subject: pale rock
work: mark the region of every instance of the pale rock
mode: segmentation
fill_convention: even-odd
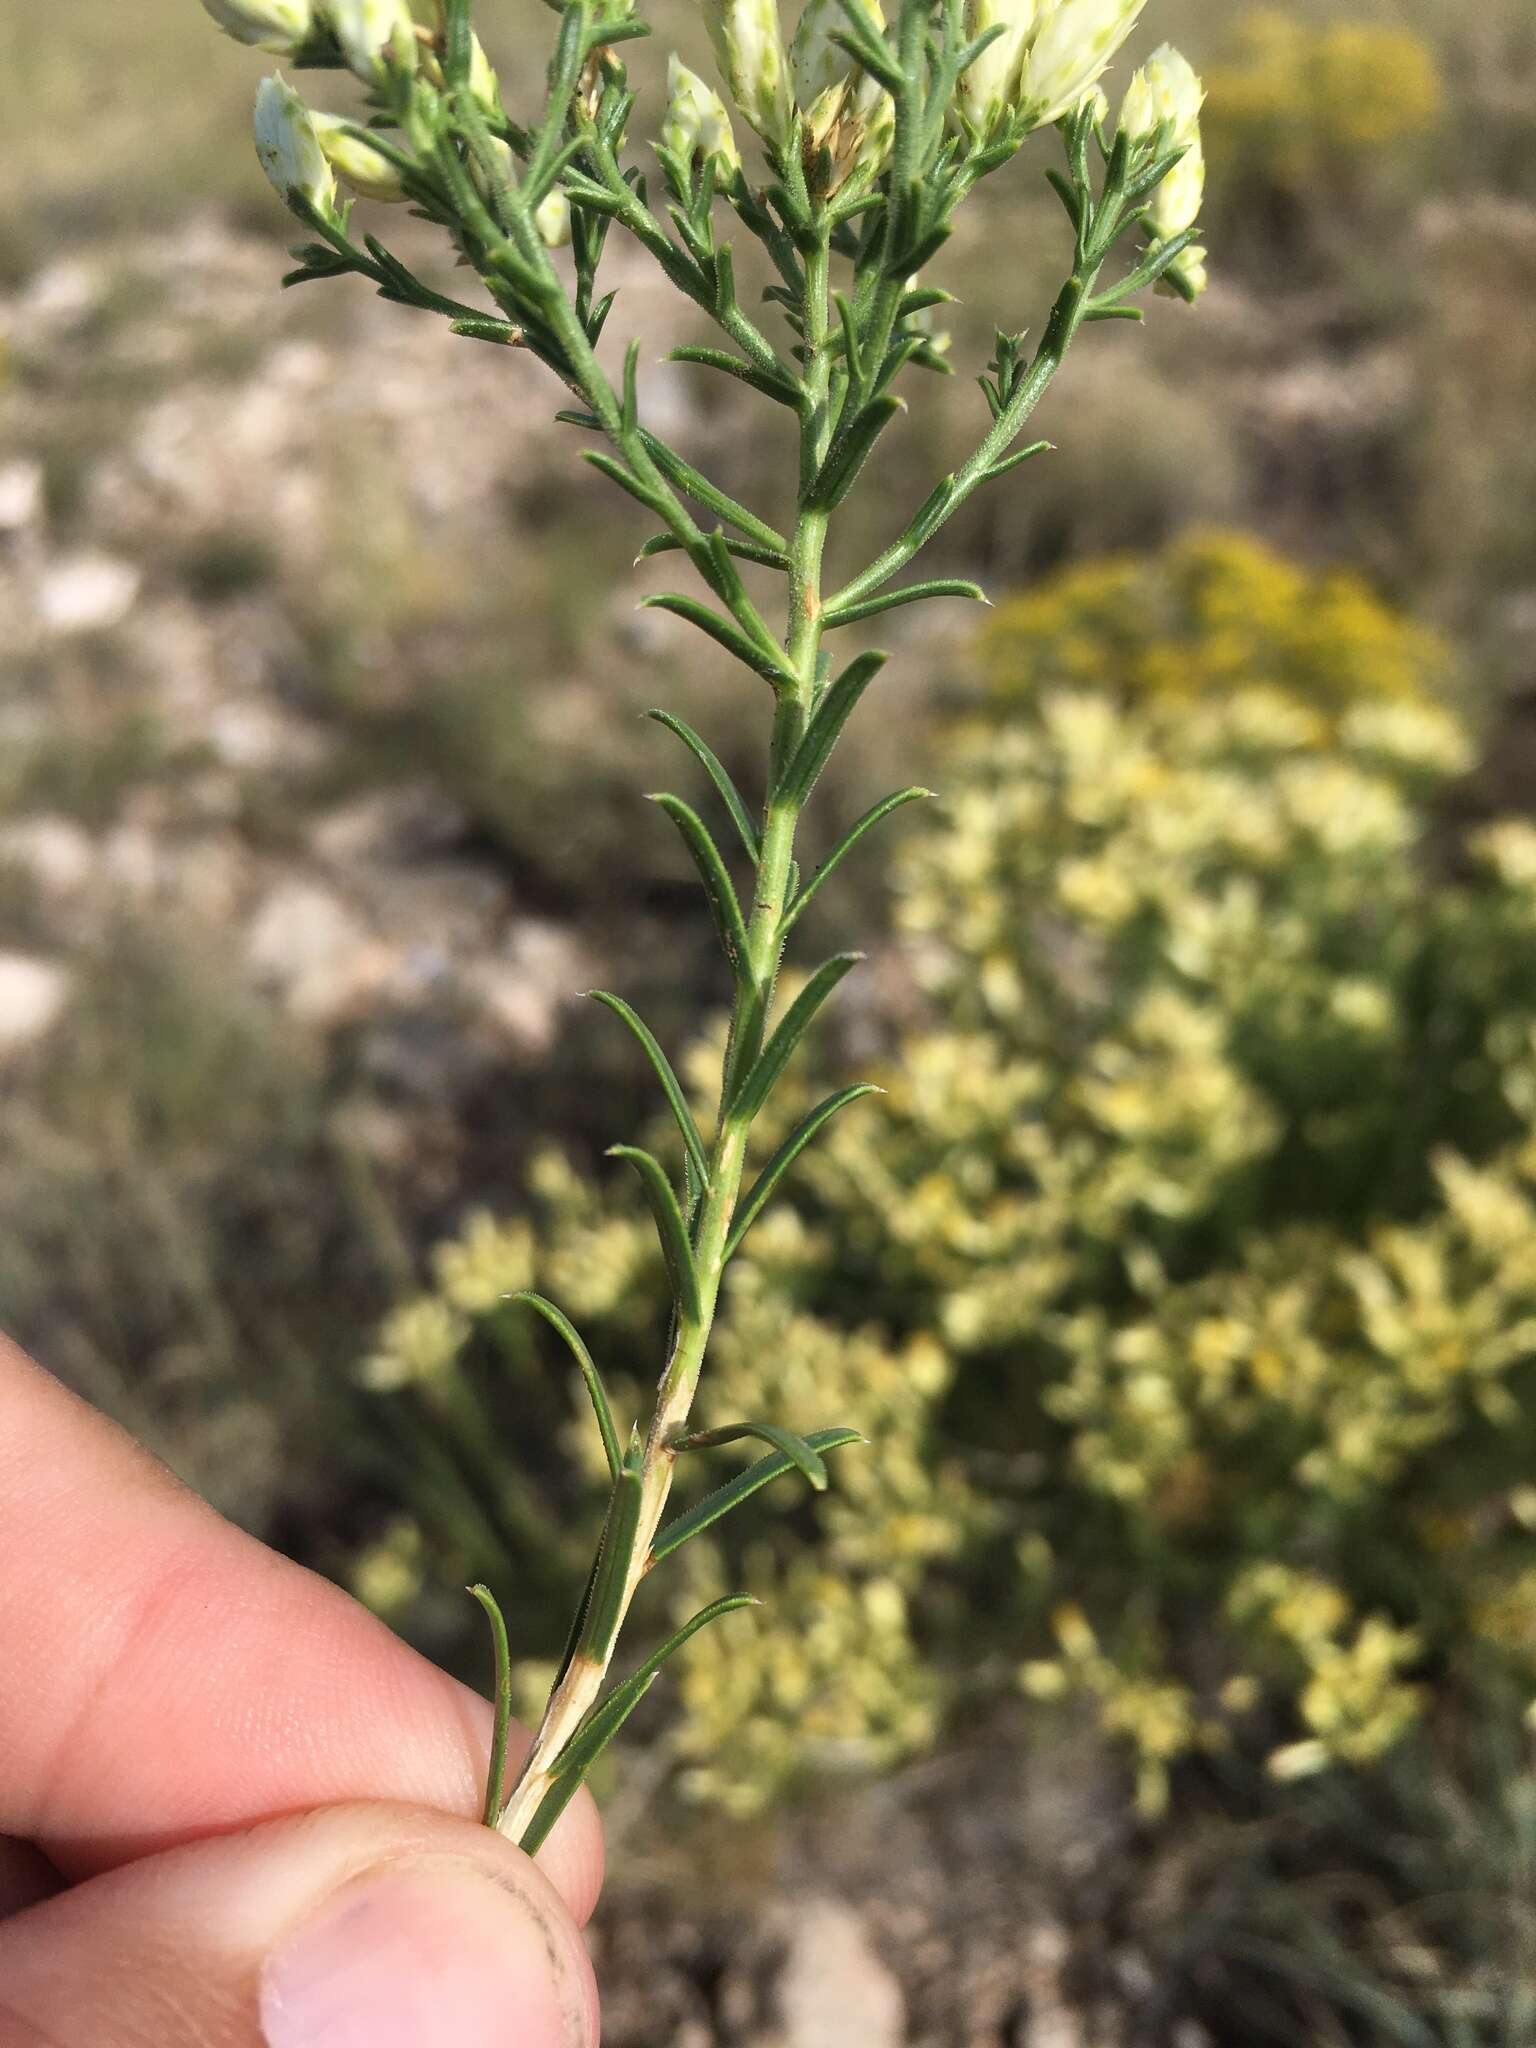
[[[531,1055],[545,1054],[554,1043],[560,1012],[590,976],[590,964],[571,932],[536,918],[521,919],[513,928],[498,955],[473,961],[464,974],[464,989],[494,1027],[519,1051]]]
[[[843,1902],[829,1897],[811,1897],[797,1907],[778,1987],[782,2048],[900,2048],[906,2037],[906,2012],[900,1985],[875,1952],[861,1918]]]
[[[389,980],[396,962],[392,950],[374,937],[338,896],[311,882],[290,879],[275,886],[258,906],[246,933],[246,962],[257,981],[280,994],[289,1013],[297,1020],[327,1030],[358,1017]]]
[[[0,951],[0,1059],[18,1053],[42,1038],[55,1025],[68,1000],[72,981],[66,970],[58,964],[22,953]]]
[[[0,826],[0,863],[22,871],[45,893],[60,898],[78,893],[90,879],[96,866],[95,848],[89,836],[75,821],[59,816],[45,815],[13,819]]]
[[[140,574],[132,565],[112,556],[91,552],[62,558],[45,571],[38,587],[36,603],[38,615],[46,630],[60,637],[78,633],[107,630],[121,621],[131,609],[140,590]]]
[[[0,465],[0,533],[17,533],[35,524],[43,507],[44,473],[41,464],[33,460],[19,459]]]

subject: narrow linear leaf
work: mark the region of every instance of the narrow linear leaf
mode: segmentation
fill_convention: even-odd
[[[680,798],[666,792],[652,794],[650,800],[658,804],[675,823],[695,863],[714,916],[721,943],[734,975],[739,979],[746,973],[748,962],[747,932],[735,890],[715,842],[697,813]]]
[[[555,1304],[536,1292],[524,1290],[508,1296],[509,1300],[530,1307],[552,1326],[565,1342],[578,1366],[590,1397],[611,1475],[615,1479],[621,1470],[622,1460],[617,1432],[602,1379],[587,1347],[571,1322]]]
[[[655,514],[663,516],[663,507],[655,491],[632,472],[623,462],[601,450],[582,450],[582,459]]]
[[[826,1466],[820,1455],[797,1433],[777,1425],[757,1421],[724,1426],[706,1431],[680,1433],[670,1440],[670,1448],[677,1453],[723,1447],[739,1441],[754,1440],[763,1442],[787,1457],[815,1491],[826,1491],[828,1480]]]
[[[1055,444],[1041,439],[1000,458],[991,465],[986,472],[986,479],[991,480],[998,479],[1013,469],[1038,456],[1055,450]]]
[[[673,714],[661,709],[652,709],[644,715],[672,732],[686,745],[700,763],[724,802],[745,850],[754,863],[758,860],[760,852],[757,830],[736,785],[714,752],[693,728]]]
[[[886,392],[869,402],[838,436],[807,493],[807,503],[823,510],[834,510],[851,488],[881,435],[894,418],[906,409],[905,400]]]
[[[469,338],[505,346],[514,346],[522,339],[521,330],[511,323],[489,315],[465,316],[450,323],[450,333],[460,338]]]
[[[858,953],[839,954],[820,966],[796,998],[747,1075],[732,1108],[750,1122],[762,1108],[800,1040],[829,996],[849,971],[865,957]]]
[[[601,1540],[596,1571],[577,1655],[601,1664],[608,1660],[622,1615],[624,1594],[636,1545],[643,1499],[643,1480],[637,1464],[626,1463],[615,1482]]]
[[[730,496],[651,432],[642,429],[640,439],[648,454],[671,483],[754,541],[787,556],[790,545],[784,536]]]
[[[654,1035],[632,1007],[615,993],[592,989],[588,994],[615,1014],[626,1024],[645,1052],[659,1080],[678,1125],[690,1158],[702,1185],[707,1188],[709,1177],[708,1156],[695,1119],[672,1066]]]
[[[698,599],[679,593],[657,593],[641,599],[641,608],[660,609],[681,617],[722,646],[744,665],[776,685],[783,685],[793,680],[786,663],[773,652],[755,642],[737,627]],[[618,464],[612,464],[612,470],[620,472],[614,477],[637,497],[642,491],[633,487]],[[587,451],[587,459],[602,468],[603,463],[596,451]]]
[[[494,1596],[484,1584],[477,1583],[466,1589],[486,1613],[492,1636],[494,1663],[494,1715],[493,1734],[482,1819],[485,1826],[497,1827],[505,1802],[505,1786],[509,1733],[512,1714],[512,1681],[510,1648],[504,1616]]]
[[[782,921],[781,931],[788,932],[814,896],[863,836],[896,810],[915,800],[931,798],[935,792],[920,786],[913,786],[892,794],[875,804],[858,819],[831,854],[820,865],[812,878],[792,901]]]
[[[785,1453],[776,1451],[758,1461],[674,1519],[661,1530],[654,1541],[647,1569],[653,1567],[770,1483],[796,1468]],[[849,1428],[831,1428],[809,1433],[804,1440],[818,1455],[867,1441],[859,1431]]]
[[[640,1148],[619,1144],[608,1149],[607,1156],[627,1160],[639,1174],[654,1217],[678,1311],[686,1320],[697,1323],[701,1314],[697,1270],[682,1213],[666,1173],[654,1156]]]
[[[782,1178],[799,1154],[838,1111],[864,1096],[885,1093],[883,1089],[871,1083],[849,1085],[825,1099],[805,1116],[769,1159],[739,1209],[723,1253],[725,1262],[733,1257]]]
[[[874,650],[858,656],[828,687],[788,767],[782,795],[803,804],[817,780],[843,728],[865,690],[889,657]]]
[[[799,406],[799,394],[794,386],[728,351],[705,346],[685,345],[674,348],[669,354],[668,361],[713,368],[737,379],[763,395],[791,409]]]
[[[761,1604],[749,1595],[730,1595],[716,1601],[696,1615],[646,1661],[631,1677],[623,1681],[584,1721],[557,1760],[553,1785],[541,1802],[518,1845],[529,1855],[537,1853],[597,1759],[646,1695],[667,1660],[703,1628],[725,1614]]]
[[[982,588],[972,581],[961,579],[935,578],[887,592],[827,611],[823,625],[829,630],[861,621],[902,606],[935,598],[960,597],[986,604],[988,601]]]
[[[733,557],[783,572],[789,568],[789,556],[783,552],[748,540],[727,537],[724,543]],[[683,542],[672,533],[660,533],[649,538],[640,550],[637,560],[649,559],[665,553],[683,551]]]

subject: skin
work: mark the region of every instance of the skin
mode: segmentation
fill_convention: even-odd
[[[229,1526],[122,1433],[0,1338],[0,2045],[43,2048],[90,2039],[94,2048],[261,2048],[257,1987],[266,1953],[310,1909],[360,1874],[406,1871],[412,1884],[485,1876],[520,1908],[541,1960],[530,1998],[557,2011],[548,2039],[596,2042],[596,2001],[579,1935],[601,1888],[603,1843],[591,1800],[577,1799],[534,1864],[474,1820],[482,1798],[491,1715],[484,1701],[419,1657],[344,1593]]]

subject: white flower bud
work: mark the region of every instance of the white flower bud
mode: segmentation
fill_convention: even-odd
[[[256,95],[254,129],[258,157],[273,186],[289,205],[297,195],[323,213],[335,211],[336,180],[319,141],[307,106],[279,73],[263,79]]]
[[[203,0],[204,8],[223,31],[241,43],[288,56],[308,37],[314,26],[313,0]]]
[[[558,189],[550,192],[535,210],[534,223],[542,240],[549,249],[562,247],[570,242],[572,233],[570,204],[566,195]]]
[[[1199,117],[1204,98],[1203,84],[1186,59],[1169,45],[1163,45],[1130,80],[1120,114],[1120,131],[1134,141],[1157,141],[1164,149],[1181,149],[1184,153],[1146,202],[1153,226],[1154,247],[1188,230],[1198,218],[1204,196],[1205,167]],[[1196,295],[1206,287],[1205,251],[1192,246],[1177,258],[1169,273]]]
[[[380,83],[390,67],[415,67],[418,51],[414,20],[407,0],[322,0],[323,8],[351,70],[366,83]]]
[[[1042,18],[1027,51],[1020,72],[1016,104],[1032,127],[1055,121],[1082,102],[1133,29],[1146,0],[1060,0],[1042,9]]]
[[[961,76],[958,89],[958,110],[965,125],[978,136],[986,133],[1013,101],[1026,47],[1034,32],[1045,0],[970,0],[966,17],[967,34],[973,39],[1000,25],[1003,32],[990,43]]]
[[[807,0],[791,46],[790,59],[795,96],[804,117],[806,136],[815,150],[827,152],[831,167],[829,189],[835,189],[853,169],[878,169],[888,155],[894,136],[894,104],[879,83],[862,72],[854,60],[832,39],[848,22],[842,0]],[[859,0],[872,25],[883,33],[886,21],[878,0]]]
[[[670,99],[660,139],[665,147],[690,163],[697,155],[707,161],[713,158],[718,176],[728,177],[740,167],[741,160],[727,109],[713,89],[674,54],[669,59],[668,80]]]
[[[391,160],[363,139],[354,123],[327,113],[315,111],[310,116],[312,128],[329,163],[349,188],[362,197],[386,203],[403,201],[407,196],[400,172]]]
[[[501,110],[499,80],[477,35],[471,35],[469,88],[473,97],[488,113],[499,114]]]
[[[705,0],[705,21],[720,69],[736,106],[753,129],[770,145],[781,147],[789,140],[794,112],[788,65],[775,0]]]

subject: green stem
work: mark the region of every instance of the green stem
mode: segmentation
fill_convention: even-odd
[[[771,1001],[785,934],[801,799],[781,792],[782,772],[801,736],[815,695],[821,633],[821,570],[828,514],[805,501],[825,455],[831,428],[828,412],[831,360],[828,348],[830,231],[823,219],[806,255],[803,311],[805,347],[799,459],[800,505],[791,542],[787,639],[789,681],[776,691],[769,780],[747,932],[746,970],[736,990],[721,1090],[721,1108],[710,1152],[710,1175],[693,1228],[699,1299],[697,1315],[680,1315],[643,1452],[640,1525],[619,1610],[619,1626],[646,1571],[650,1548],[666,1507],[677,1452],[674,1443],[688,1420],[712,1327],[746,1166],[751,1117],[731,1105],[731,1086],[741,1048],[758,1043]],[[577,1654],[556,1689],[500,1824],[516,1840],[526,1832],[551,1784],[552,1768],[602,1691],[609,1658]]]

